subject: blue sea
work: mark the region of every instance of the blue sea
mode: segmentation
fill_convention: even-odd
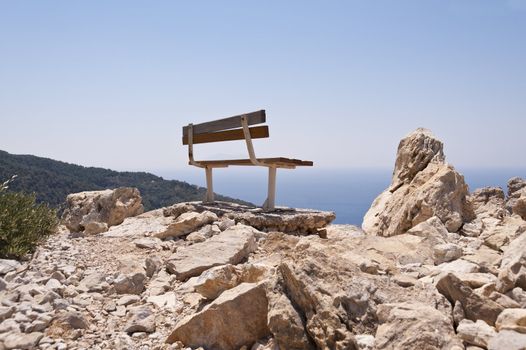
[[[390,184],[392,169],[383,168],[363,169],[328,170],[308,168],[299,168],[294,170],[279,169],[277,176],[277,186],[276,205],[300,208],[308,208],[334,211],[336,215],[335,223],[361,225],[363,217],[374,199],[379,194]],[[260,205],[265,201],[267,188],[267,169],[257,167],[231,167],[226,169],[214,169],[214,192],[248,201]],[[507,192],[507,181],[514,176],[526,177],[526,168],[520,169],[482,169],[468,168],[464,169],[456,167],[464,175],[471,191],[477,188],[488,186],[500,186]],[[191,168],[177,172],[165,171],[156,171],[155,173],[167,179],[181,180],[204,187],[206,183],[203,169]]]

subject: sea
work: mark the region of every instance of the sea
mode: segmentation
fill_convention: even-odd
[[[293,170],[279,169],[277,175],[276,206],[334,211],[336,215],[335,223],[361,225],[364,215],[376,197],[390,184],[393,168],[326,169],[298,168]],[[267,188],[267,169],[258,167],[232,167],[224,169],[214,169],[214,192],[240,199],[259,205],[263,203],[266,198]],[[507,181],[514,176],[526,177],[526,168],[455,168],[463,174],[470,190],[490,186],[502,187],[507,194]],[[196,168],[191,168],[178,171],[155,171],[154,173],[166,179],[180,180],[203,187],[206,185],[204,170]]]

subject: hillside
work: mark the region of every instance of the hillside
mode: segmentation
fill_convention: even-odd
[[[101,168],[81,166],[45,158],[29,155],[14,155],[0,150],[0,182],[4,181],[16,174],[18,178],[10,184],[10,190],[35,193],[38,201],[47,203],[54,207],[60,207],[64,202],[67,195],[71,193],[90,190],[98,190],[125,186],[138,188],[141,193],[145,210],[149,210],[166,206],[179,202],[201,200],[204,196],[207,189],[176,180],[166,180],[161,177],[145,172],[120,172]],[[224,196],[217,196],[218,200],[232,201],[240,203],[247,203]]]

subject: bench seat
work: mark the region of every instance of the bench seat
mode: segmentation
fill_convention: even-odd
[[[313,161],[307,161],[280,157],[278,158],[257,158],[257,161],[262,163],[279,167],[282,166],[286,167],[293,166],[313,166]],[[231,165],[246,166],[250,166],[254,165],[250,159],[232,159],[228,160],[216,160],[196,161],[204,166],[227,166]]]

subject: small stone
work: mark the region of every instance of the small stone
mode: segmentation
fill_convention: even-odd
[[[85,277],[84,277],[80,283],[78,288],[81,290],[88,292],[95,292],[102,291],[103,289],[102,284],[105,280],[105,275],[102,273],[97,271],[90,274],[89,274]]]
[[[142,306],[129,309],[129,317],[124,329],[125,332],[130,333],[140,332],[153,333],[155,330],[155,315],[149,307]]]
[[[117,309],[117,305],[114,300],[110,300],[105,303],[104,304],[103,309],[106,311],[111,312],[116,310]]]
[[[142,339],[146,337],[147,335],[147,333],[143,332],[136,332],[132,334],[132,338],[137,339]]]
[[[37,332],[27,334],[21,333],[16,333],[8,334],[4,339],[4,345],[6,349],[32,349],[36,347],[43,336],[43,333]]]
[[[323,229],[318,229],[317,232],[319,237],[323,239],[327,239],[327,231],[324,227]]]
[[[412,277],[400,274],[393,277],[393,281],[400,286],[405,288],[414,286],[418,281],[418,280]]]
[[[6,319],[0,323],[0,334],[5,333],[17,333],[21,331],[20,329],[20,325],[13,319]]]
[[[53,305],[54,309],[59,310],[63,310],[67,309],[70,305],[70,304],[67,300],[59,298],[53,301]],[[89,304],[89,302],[86,303]]]
[[[116,307],[116,311],[112,313],[116,316],[120,317],[124,317],[126,314],[126,307],[124,305],[120,305]]]
[[[144,284],[147,278],[145,274],[141,272],[138,272],[133,274],[128,275],[120,274],[114,281],[114,285],[115,291],[119,294],[140,294],[144,289]]]
[[[458,259],[450,262],[443,263],[437,266],[441,271],[446,272],[461,273],[459,274],[466,273],[472,273],[479,272],[480,268],[479,266],[471,262],[462,259]]]
[[[51,279],[53,279],[57,280],[62,283],[63,282],[65,281],[66,277],[60,271],[56,271],[51,275]]]
[[[206,238],[209,238],[222,232],[222,231],[215,222],[214,224],[210,225],[211,224],[203,226],[197,233],[198,233]]]
[[[1,322],[9,318],[13,315],[16,310],[17,309],[13,306],[11,307],[0,307],[0,322]]]
[[[20,312],[17,312],[14,316],[13,318],[16,322],[21,323],[28,323],[32,321],[31,319],[24,314]]]
[[[64,290],[62,293],[62,295],[66,298],[73,298],[77,296],[79,294],[75,287],[71,285],[68,285]]]
[[[145,265],[146,275],[150,278],[162,268],[163,263],[160,257],[156,256],[152,256],[145,259]]]
[[[0,277],[0,292],[6,289],[7,285],[7,283],[4,279]]]
[[[117,301],[117,305],[122,305],[126,306],[140,301],[140,297],[136,295],[124,295]]]
[[[519,304],[521,308],[526,308],[526,291],[519,287],[517,287],[512,290],[512,291],[509,292],[509,296]]]
[[[5,275],[18,269],[21,265],[18,261],[14,260],[6,259],[0,259],[0,276]]]
[[[45,320],[47,321],[41,320],[34,320],[25,330],[25,332],[40,332],[45,330],[49,325],[51,320]]]
[[[219,222],[218,223],[218,229],[219,227],[220,231],[224,231],[229,228],[233,226],[235,226],[236,223],[235,220],[228,218],[224,218]]]
[[[437,265],[454,260],[459,259],[462,255],[462,248],[455,244],[451,243],[446,243],[442,244],[438,244],[433,247],[433,257],[436,265]]]
[[[204,299],[205,298],[201,295],[197,293],[188,293],[183,296],[183,302],[189,305],[190,308],[197,308]]]
[[[161,308],[161,309],[165,308],[170,309],[176,309],[177,307],[181,307],[180,302],[177,301],[175,292],[168,292],[162,295],[148,297],[147,301],[150,303],[157,305],[157,307]]]
[[[61,323],[68,326],[73,329],[84,329],[88,328],[88,324],[86,320],[83,315],[78,312],[66,312],[58,317],[57,320]]]
[[[206,237],[202,234],[198,232],[191,232],[186,238],[186,240],[190,242],[197,243],[204,242],[206,239]]]
[[[69,277],[75,273],[76,269],[76,267],[71,265],[67,265],[61,268],[61,269],[65,276],[68,277]]]
[[[54,342],[54,341],[51,337],[45,336],[39,341],[39,345],[49,344],[53,344]]]
[[[361,350],[374,350],[375,340],[374,336],[366,334],[360,334],[355,336],[356,344],[358,345],[358,349]]]
[[[52,278],[50,279],[49,279],[45,286],[49,289],[59,293],[64,289],[64,287],[61,282],[56,279]]]
[[[143,238],[135,240],[134,239],[134,243],[138,248],[147,249],[155,249],[159,248],[162,241],[158,238],[153,237],[149,237],[147,238]]]

